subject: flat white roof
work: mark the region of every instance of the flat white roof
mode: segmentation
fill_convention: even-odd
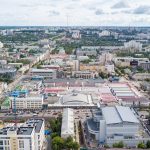
[[[38,72],[36,73],[43,72],[48,72],[46,73],[51,72],[55,72],[55,70],[49,69],[33,69],[35,68],[31,69],[31,72],[36,72],[34,73]]]

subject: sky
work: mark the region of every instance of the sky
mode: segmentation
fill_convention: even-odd
[[[20,26],[68,26],[125,26],[150,26],[150,0],[0,0],[0,25],[15,26],[13,25]]]

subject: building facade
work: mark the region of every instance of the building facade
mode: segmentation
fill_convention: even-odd
[[[0,150],[42,150],[43,145],[45,138],[44,133],[45,125],[45,121],[42,119],[30,119],[22,125],[20,126],[8,126],[1,129],[0,130]]]
[[[16,108],[17,109],[28,109],[26,110],[30,109],[29,110],[33,109],[34,110],[38,109],[42,109],[44,101],[43,103],[43,96],[39,96],[41,95],[37,96],[31,96],[21,97],[17,97],[14,99],[13,97],[9,97],[11,98],[12,108],[13,110],[15,106]]]
[[[135,115],[133,110],[132,110],[128,107],[118,106],[114,106],[116,107],[104,107],[100,109],[100,110],[93,113],[93,118],[88,119],[87,122],[88,132],[89,130],[90,135],[95,136],[95,138],[99,143],[104,144],[108,144],[111,148],[114,143],[117,143],[121,141],[128,146],[132,147],[137,145],[140,142],[149,140],[149,139],[148,135],[144,137],[140,133],[140,122]]]
[[[57,74],[56,71],[57,70],[47,69],[31,69],[31,75],[33,76],[37,75],[38,76],[42,76],[46,79],[56,79]]]

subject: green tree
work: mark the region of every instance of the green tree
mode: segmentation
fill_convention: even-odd
[[[78,150],[80,146],[79,145],[77,142],[73,142],[72,145],[72,149],[74,150]]]
[[[148,140],[146,144],[146,148],[150,148],[150,141]]]
[[[113,148],[123,148],[124,146],[123,142],[121,141],[117,143],[115,143],[113,144]]]
[[[64,147],[67,149],[78,150],[79,148],[79,144],[76,142],[74,142],[72,137],[68,137],[64,142]]]
[[[82,61],[80,61],[84,64],[89,64],[87,63],[91,62],[91,59],[87,59]]]
[[[59,136],[61,132],[61,120],[63,119],[59,118],[56,118],[58,119],[53,119],[49,120],[49,127],[53,133],[57,133]]]
[[[58,136],[58,133],[55,132],[51,134],[51,137],[52,139]]]
[[[140,142],[137,147],[143,149],[145,148],[145,144],[142,142]]]
[[[57,136],[54,138],[53,137],[52,144],[52,149],[55,150],[62,150],[64,145],[64,141],[61,137]]]

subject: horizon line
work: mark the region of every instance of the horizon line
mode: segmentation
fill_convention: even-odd
[[[70,26],[64,25],[0,25],[0,27],[68,27],[66,28],[71,27],[148,27],[149,29],[150,25],[139,25],[141,26],[135,25],[68,25]]]

